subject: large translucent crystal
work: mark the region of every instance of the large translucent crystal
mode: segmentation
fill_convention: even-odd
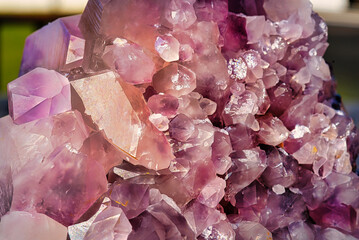
[[[162,169],[168,167],[170,161],[174,158],[171,152],[170,146],[163,133],[156,129],[154,125],[149,120],[149,110],[144,99],[138,89],[121,81],[121,79],[117,79],[113,72],[107,72],[101,74],[77,80],[71,82],[72,86],[81,99],[83,105],[85,109],[84,113],[90,116],[92,120],[114,145],[129,155],[127,158],[133,164],[140,164],[151,169]],[[74,103],[78,105],[82,103]]]

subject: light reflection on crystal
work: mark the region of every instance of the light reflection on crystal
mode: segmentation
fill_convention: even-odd
[[[245,78],[247,74],[247,66],[245,62],[242,58],[238,58],[234,59],[230,59],[228,63],[228,73],[232,79],[237,80],[241,80]]]

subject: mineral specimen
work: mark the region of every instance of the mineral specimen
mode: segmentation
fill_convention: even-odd
[[[246,240],[259,239],[312,240],[359,239],[359,178],[355,173],[355,163],[359,141],[354,123],[346,113],[335,91],[335,83],[323,56],[328,45],[326,24],[311,8],[310,0],[89,0],[83,14],[59,19],[30,35],[26,41],[19,78],[8,84],[8,94],[10,115],[0,119],[0,240],[39,239],[63,239],[80,240],[114,239],[143,240],[187,239]]]

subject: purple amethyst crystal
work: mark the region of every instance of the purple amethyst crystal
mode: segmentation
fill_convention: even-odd
[[[69,82],[67,78],[55,71],[42,68],[37,68],[9,83],[8,86],[9,110],[11,116],[16,124],[20,124],[54,115],[71,110],[71,98]]]
[[[359,178],[354,172],[359,140],[355,125],[339,103],[332,107],[336,97],[335,84],[323,56],[328,45],[327,24],[312,10],[310,0],[89,0],[83,14],[59,19],[30,35],[26,41],[19,78],[8,84],[9,115],[0,120],[0,240],[39,239],[66,239],[80,240],[120,239],[177,240],[185,239],[216,240],[250,240],[255,239],[312,240],[359,239]]]

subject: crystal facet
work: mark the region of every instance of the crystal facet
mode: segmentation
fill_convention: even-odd
[[[71,109],[71,104],[70,87],[69,82],[66,77],[52,70],[48,70],[43,68],[37,68],[9,83],[8,85],[9,109],[10,114],[16,124],[20,124],[65,112]]]

